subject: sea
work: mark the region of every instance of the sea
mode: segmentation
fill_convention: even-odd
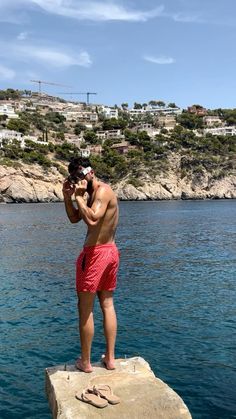
[[[116,357],[128,357],[141,356],[149,363],[156,376],[165,382],[179,394],[188,407],[194,419],[227,419],[236,418],[236,200],[215,200],[211,201],[176,201],[120,202],[120,219],[116,241],[121,254],[118,287],[115,293],[115,302],[118,319],[118,332],[116,350]],[[0,261],[0,317],[1,321],[0,362],[0,419],[50,419],[51,415],[45,393],[45,367],[74,363],[80,351],[75,283],[75,260],[83,245],[86,230],[84,223],[70,224],[66,216],[63,203],[51,204],[18,204],[0,205],[0,230],[1,238]],[[92,351],[92,361],[97,362],[104,350],[101,315],[97,301],[95,307],[95,334]]]

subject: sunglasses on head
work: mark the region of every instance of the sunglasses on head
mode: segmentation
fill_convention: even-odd
[[[79,180],[83,180],[87,174],[91,172],[92,168],[90,167],[89,167],[82,169],[82,170],[68,176],[68,181],[73,184],[77,183]]]

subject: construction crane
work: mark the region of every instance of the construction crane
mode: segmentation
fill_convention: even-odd
[[[38,85],[39,94],[41,94],[41,88],[42,84],[52,85],[66,87],[72,87],[67,85],[50,82],[46,82],[41,80],[30,80],[31,82],[39,84]]]
[[[64,93],[62,92],[58,94],[61,94],[66,95],[64,94],[73,95],[86,95],[87,97],[87,104],[88,106],[90,102],[89,99],[90,95],[97,95],[97,93],[93,92],[64,92]]]

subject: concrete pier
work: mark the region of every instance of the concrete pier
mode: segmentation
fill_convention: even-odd
[[[46,391],[53,419],[90,419],[94,418],[121,419],[190,419],[191,415],[187,407],[179,396],[167,385],[155,376],[147,362],[141,357],[116,360],[116,369],[112,371],[106,370],[103,365],[99,363],[94,365],[94,372],[88,374],[78,371],[74,366],[66,365],[48,368],[46,370]],[[88,387],[101,384],[108,384],[116,395],[121,399],[120,403],[116,405],[109,404],[106,408],[100,409],[86,403],[79,401],[75,396],[76,392],[81,392]]]

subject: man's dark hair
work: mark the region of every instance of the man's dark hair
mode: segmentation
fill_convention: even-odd
[[[79,167],[80,166],[86,168],[90,166],[91,168],[91,163],[89,159],[87,158],[79,157],[75,157],[73,158],[72,158],[68,166],[68,170],[70,174],[75,172]]]

